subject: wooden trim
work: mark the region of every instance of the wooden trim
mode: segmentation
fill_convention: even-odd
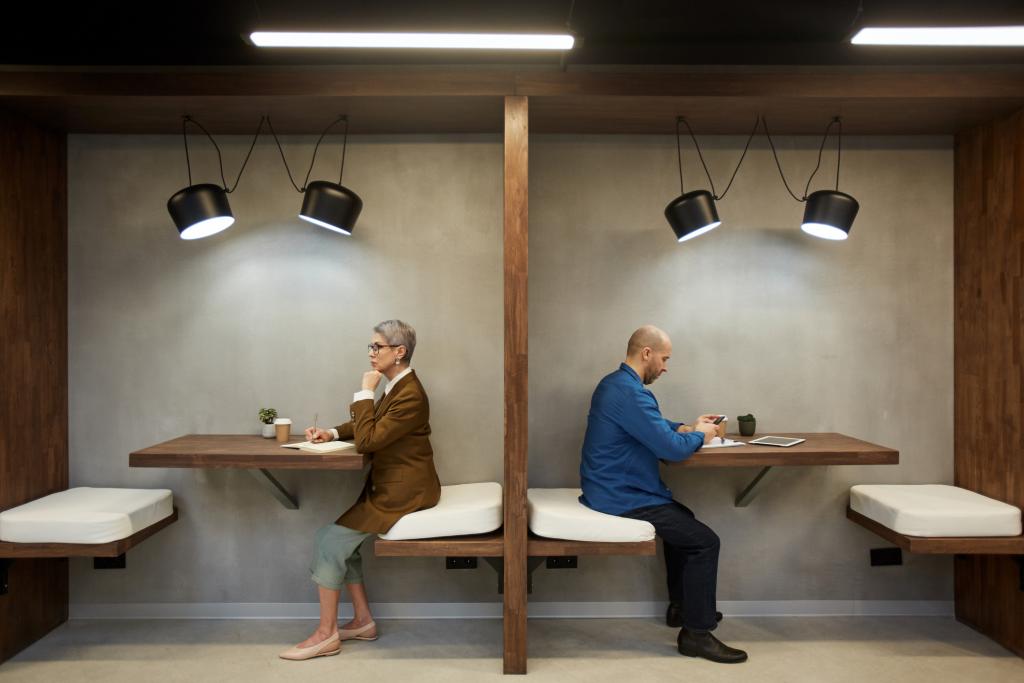
[[[919,554],[937,554],[1024,555],[1024,536],[1006,537],[916,537],[899,533],[847,507],[846,514],[847,518],[908,552]]]
[[[656,555],[656,540],[637,542],[591,542],[546,538],[535,535],[531,533],[528,538],[528,556],[533,557],[564,556],[651,556]]]
[[[76,557],[117,557],[137,545],[164,528],[178,520],[178,511],[175,507],[171,515],[145,528],[126,538],[106,543],[96,544],[62,543],[22,543],[0,542],[0,558],[53,558]]]
[[[504,533],[500,530],[487,534],[422,539],[400,540],[387,540],[378,538],[374,544],[375,555],[383,557],[501,557],[504,552]]]
[[[771,435],[806,439],[805,442],[786,448],[769,446],[749,445],[701,450],[680,463],[670,463],[674,467],[742,467],[857,465],[894,465],[899,463],[899,451],[837,433],[790,433],[772,432]],[[729,437],[746,442],[758,436],[744,437],[733,434]]]
[[[709,71],[558,71],[547,68],[438,68],[401,66],[358,68],[320,66],[279,68],[245,67],[190,68],[154,67],[120,71],[49,68],[10,68],[0,71],[0,97],[126,96],[131,97],[245,96],[270,97],[462,96],[470,97],[643,96],[657,97],[698,95],[703,97],[933,99],[1017,98],[1024,92],[1024,71],[1018,68],[998,70],[953,66],[917,70],[886,67],[824,68],[743,68]]]
[[[193,434],[180,437],[133,452],[129,455],[129,467],[191,468],[297,469],[306,470],[362,470],[369,461],[365,455],[351,452],[319,454],[282,448],[276,440],[254,435],[197,435]],[[291,442],[304,440],[302,435],[292,435]]]
[[[66,137],[20,116],[0,110],[0,270],[0,448],[0,511],[68,488],[68,307],[67,152]],[[67,620],[69,583],[67,559],[39,559],[16,562],[8,571],[9,581],[18,588],[0,599],[0,663],[9,658]]]
[[[504,167],[504,402],[504,482],[503,486],[504,542],[504,674],[526,674],[527,620],[527,521],[528,371],[527,318],[528,227],[528,98],[515,96],[505,98]]]

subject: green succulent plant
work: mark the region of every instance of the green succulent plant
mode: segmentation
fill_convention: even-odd
[[[747,422],[756,420],[753,414],[747,414],[745,415],[741,415],[737,417],[737,421]]]
[[[273,423],[277,416],[277,411],[273,408],[261,408],[258,413],[258,419],[265,424],[273,424]]]

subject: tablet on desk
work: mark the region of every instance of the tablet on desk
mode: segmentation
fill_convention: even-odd
[[[767,436],[749,441],[750,444],[774,446],[785,447],[789,447],[805,441],[805,439],[799,438],[780,437],[774,436]]]

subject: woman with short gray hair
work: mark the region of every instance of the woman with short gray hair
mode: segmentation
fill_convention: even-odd
[[[416,330],[401,320],[387,320],[377,325],[367,349],[372,370],[363,374],[361,390],[355,393],[350,409],[350,421],[329,430],[308,428],[305,433],[309,441],[353,440],[359,452],[371,457],[371,470],[359,498],[337,521],[318,530],[315,537],[315,551],[310,570],[319,592],[320,624],[312,636],[279,655],[284,659],[303,660],[339,654],[343,640],[375,640],[378,635],[363,584],[360,545],[369,535],[385,533],[405,514],[435,506],[440,498],[440,484],[434,467],[430,436],[428,399],[421,383],[409,365],[416,343]],[[338,602],[342,585],[347,587],[354,609],[354,619],[339,629],[337,624]],[[387,379],[382,398],[375,405],[374,393],[382,377]]]

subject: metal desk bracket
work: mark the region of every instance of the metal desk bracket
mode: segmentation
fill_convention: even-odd
[[[247,470],[251,475],[273,495],[275,499],[288,509],[295,510],[299,508],[297,499],[285,489],[283,485],[265,468]]]
[[[736,498],[734,503],[735,507],[747,507],[751,501],[760,491],[756,488],[765,476],[772,468],[771,466],[765,466],[761,470],[747,486],[740,493]]]

